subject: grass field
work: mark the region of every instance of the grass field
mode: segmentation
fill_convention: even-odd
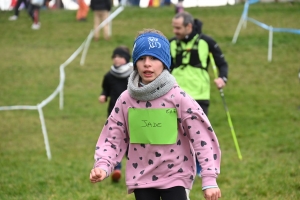
[[[242,162],[238,159],[219,92],[213,86],[211,90],[211,102],[209,118],[218,136],[222,151],[221,173],[218,180],[224,200],[283,200],[300,198],[300,82],[298,77],[300,50],[300,35],[285,33],[274,33],[273,62],[267,62],[268,32],[249,22],[246,29],[242,29],[236,45],[232,45],[231,41],[243,9],[243,5],[208,8],[191,8],[186,10],[204,22],[203,31],[218,41],[229,64],[229,82],[224,91],[243,157]],[[0,199],[7,200],[99,200],[134,199],[134,195],[127,195],[123,175],[121,183],[115,185],[109,180],[93,185],[89,181],[89,172],[94,163],[93,156],[96,142],[106,118],[107,105],[100,105],[97,100],[100,92],[103,74],[108,71],[111,64],[111,53],[116,46],[123,44],[131,47],[136,33],[143,28],[155,28],[164,32],[167,37],[172,37],[171,19],[174,14],[174,8],[170,7],[142,9],[128,7],[113,21],[113,35],[110,41],[101,40],[91,43],[84,66],[80,66],[80,56],[66,67],[66,79],[64,93],[65,105],[63,110],[59,110],[59,101],[58,96],[49,104],[43,108],[52,155],[52,161],[47,160],[38,111],[30,110],[0,111]],[[75,22],[76,11],[56,10],[42,10],[40,15],[42,26],[38,31],[31,30],[31,22],[25,11],[21,12],[19,20],[11,22],[6,19],[13,13],[0,11],[0,106],[17,105],[36,105],[48,97],[55,89],[59,82],[59,66],[67,60],[86,38],[93,26],[93,12],[89,13],[87,22]],[[300,4],[255,4],[250,7],[249,16],[274,27],[279,27],[300,29],[299,20]],[[203,199],[201,189],[201,179],[197,179],[190,194],[191,200]],[[211,78],[214,75],[210,69]]]

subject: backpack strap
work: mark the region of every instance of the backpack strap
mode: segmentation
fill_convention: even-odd
[[[180,40],[176,39],[176,48],[175,63],[175,67],[177,67],[181,66],[185,67],[188,65],[190,65],[194,67],[204,69],[206,70],[207,69],[202,66],[199,56],[199,42],[201,38],[202,34],[200,34],[194,42],[191,49],[183,49],[181,45]],[[182,61],[189,53],[190,56],[190,60],[187,62],[189,63],[183,63]]]

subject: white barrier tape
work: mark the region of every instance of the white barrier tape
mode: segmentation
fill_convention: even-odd
[[[59,85],[53,93],[47,98],[40,103],[41,107],[43,107],[53,100],[62,88],[63,87],[62,82],[63,84],[62,80]]]
[[[256,20],[252,18],[248,17],[248,12],[250,4],[253,4],[258,2],[258,0],[251,0],[245,2],[244,9],[242,15],[238,24],[232,40],[232,43],[236,43],[237,39],[241,29],[242,25],[246,26],[247,21],[249,21],[264,29],[269,30],[268,52],[268,61],[271,62],[272,60],[272,54],[273,36],[273,32],[286,32],[296,34],[300,34],[300,29],[282,28],[274,28]]]
[[[15,106],[4,106],[0,107],[0,110],[24,110],[22,109],[31,110],[37,110],[37,106],[33,106],[21,105],[17,105]]]
[[[85,60],[89,46],[94,33],[94,32],[95,31],[91,30],[87,38],[86,38],[84,47],[81,58],[80,65],[83,66],[85,62]]]
[[[64,67],[71,63],[81,52],[83,48],[86,41],[84,41],[81,45],[68,59],[62,64]]]
[[[41,123],[42,131],[44,138],[45,147],[48,159],[51,160],[51,153],[47,133],[44,116],[43,113],[42,108],[55,98],[58,93],[60,93],[60,109],[64,108],[63,107],[63,91],[65,79],[65,73],[64,68],[69,64],[80,54],[84,47],[85,47],[85,49],[83,62],[83,64],[85,59],[88,47],[89,47],[90,41],[93,36],[94,31],[91,31],[87,38],[81,45],[64,63],[60,65],[60,80],[59,84],[53,93],[39,104],[36,106],[19,105],[13,106],[2,106],[0,107],[0,111],[9,110],[18,110],[22,109],[31,110],[38,110]],[[121,6],[97,27],[97,30],[103,27],[107,23],[108,23],[122,11],[125,9]]]
[[[79,48],[62,64],[60,66],[60,82],[58,86],[54,92],[46,99],[42,101],[40,105],[43,107],[46,105],[55,98],[58,93],[63,89],[65,79],[65,75],[64,68],[69,64],[79,55],[82,50],[85,43],[84,41]]]
[[[44,138],[44,140],[46,152],[48,159],[49,160],[51,160],[51,154],[49,142],[48,138],[47,133],[44,117],[42,109],[42,107],[39,103],[37,107],[38,109],[39,115],[41,123],[43,136]]]
[[[60,80],[65,80],[65,74],[64,70],[65,66],[62,64],[61,64],[59,69],[60,71]]]

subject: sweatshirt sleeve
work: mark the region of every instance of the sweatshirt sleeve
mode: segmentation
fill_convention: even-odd
[[[125,120],[123,113],[121,101],[121,96],[115,106],[112,112],[108,118],[101,132],[98,140],[96,146],[94,158],[95,160],[94,168],[98,167],[106,171],[107,171],[108,175],[111,174],[115,167],[122,159],[126,151],[128,144],[128,135],[126,127]]]
[[[101,95],[106,95],[104,96],[108,97],[110,96],[110,92],[108,91],[110,91],[110,87],[108,74],[107,73],[104,77],[102,84],[102,90]]]
[[[191,98],[187,98],[181,105],[183,106],[181,112],[184,131],[188,134],[196,156],[202,168],[201,174],[202,178],[202,187],[213,186],[217,186],[216,178],[220,172],[220,167],[221,153],[217,137],[208,119],[204,113],[201,107]]]
[[[226,83],[228,76],[228,65],[225,59],[224,55],[221,50],[219,46],[216,42],[215,40],[214,40],[210,37],[206,35],[202,35],[202,39],[204,39],[207,43],[209,47],[209,52],[211,52],[213,56],[215,63],[219,71],[219,77],[223,79]]]

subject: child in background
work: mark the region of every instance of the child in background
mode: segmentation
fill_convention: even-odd
[[[99,98],[99,103],[105,103],[108,97],[110,98],[108,108],[108,117],[111,112],[115,104],[121,93],[127,89],[128,79],[129,76],[133,70],[133,66],[131,62],[129,62],[131,57],[129,49],[125,46],[120,46],[113,50],[112,56],[113,64],[111,67],[110,71],[105,74],[102,84],[102,92]],[[121,175],[121,162],[115,168],[112,174],[112,180],[115,182],[119,182]]]
[[[40,29],[41,25],[40,20],[40,10],[43,5],[48,5],[48,2],[51,0],[30,0],[29,2],[28,11],[29,15],[32,19],[33,23],[31,27],[33,30],[37,30]]]
[[[134,71],[130,76],[128,82],[128,89],[121,94],[116,103],[102,130],[96,145],[94,166],[90,173],[90,181],[94,183],[102,181],[112,173],[114,168],[122,159],[128,148],[128,159],[126,165],[126,182],[128,193],[134,193],[136,200],[183,200],[187,199],[186,189],[190,190],[196,175],[195,155],[202,166],[202,188],[205,199],[214,200],[221,197],[221,192],[217,184],[216,179],[220,171],[220,164],[221,154],[217,138],[208,119],[199,105],[177,85],[175,78],[169,72],[171,61],[169,40],[161,32],[153,29],[147,29],[139,33],[134,43],[133,50],[133,57]]]
[[[17,0],[17,2],[14,8],[14,15],[9,17],[10,22],[11,21],[14,21],[18,19],[19,15],[19,9],[22,3],[24,3],[25,9],[29,8],[28,7],[28,0]]]
[[[37,30],[40,29],[41,25],[40,20],[39,22],[40,9],[40,5],[35,5],[30,2],[29,4],[28,11],[29,15],[32,19],[33,23],[31,27],[33,30]]]

